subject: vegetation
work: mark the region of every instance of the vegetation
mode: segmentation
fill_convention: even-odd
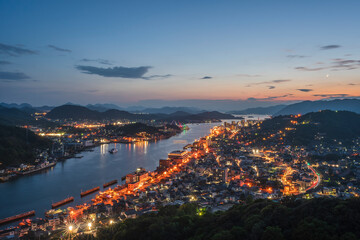
[[[335,140],[344,144],[350,144],[352,140],[360,136],[360,114],[346,111],[335,111],[325,110],[327,111],[315,112],[306,114],[297,118],[286,116],[279,116],[264,121],[261,125],[261,131],[258,136],[258,142],[262,142],[261,139],[266,136],[272,133],[276,133],[280,131],[284,131],[285,128],[291,128],[294,130],[286,132],[286,135],[283,140],[288,144],[293,145],[308,145],[313,143],[316,141],[320,141],[324,143],[335,143]],[[294,124],[290,122],[295,120],[298,124]]]
[[[106,240],[115,239],[129,240],[142,239],[146,240],[155,239],[159,240],[164,239],[214,240],[223,239],[230,240],[234,239],[269,240],[293,239],[298,240],[313,240],[360,239],[360,199],[341,200],[337,199],[321,199],[303,200],[285,199],[283,203],[278,203],[266,200],[257,200],[251,203],[235,205],[227,211],[213,213],[200,211],[196,204],[187,204],[180,206],[168,206],[160,209],[157,214],[147,214],[134,219],[129,219],[116,225],[98,230],[97,239]]]
[[[17,127],[0,125],[0,169],[7,166],[18,165],[22,163],[33,163],[36,157],[35,150],[47,148],[51,146],[50,140],[41,137],[34,134],[32,131],[25,129]]]

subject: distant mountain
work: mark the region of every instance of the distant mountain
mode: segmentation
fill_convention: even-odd
[[[141,110],[141,112],[146,113],[155,114],[159,113],[166,114],[170,114],[181,111],[182,112],[190,113],[191,114],[195,114],[205,112],[204,110],[201,110],[197,108],[189,107],[164,107],[160,108],[147,108],[143,110]]]
[[[63,106],[56,107],[46,114],[46,118],[53,119],[59,119],[63,120],[65,119],[80,120],[82,119],[97,120],[101,118],[101,116],[100,112],[94,111],[82,106],[74,105],[61,105]]]
[[[292,104],[285,107],[273,115],[277,116],[280,115],[301,114],[305,114],[311,112],[316,112],[322,110],[329,110],[338,111],[342,110],[355,112],[356,113],[360,113],[360,100],[356,99],[339,99],[335,100],[331,100],[325,101],[327,100],[311,101],[305,101],[298,103]]]
[[[33,163],[35,159],[35,149],[45,149],[51,147],[51,141],[42,137],[35,135],[32,131],[17,127],[4,125],[0,125],[0,164],[0,168],[11,166],[18,165],[22,163]]]
[[[55,124],[44,119],[38,120],[37,120],[33,117],[31,115],[33,108],[25,108],[21,109],[13,108],[8,108],[0,106],[0,124],[7,125],[27,125],[42,126],[47,127],[54,126]]]
[[[124,110],[118,106],[114,104],[89,104],[85,106],[91,110],[93,110],[101,112],[105,112],[106,110],[115,109],[120,110]]]
[[[226,113],[232,114],[236,114],[240,115],[245,114],[259,114],[272,115],[278,112],[288,105],[274,105],[276,106],[264,107],[248,108],[243,110],[237,111],[231,111]]]
[[[8,103],[10,104],[2,102],[1,101],[0,106],[2,106],[8,108],[19,108],[17,109],[24,108],[32,108],[32,105],[31,105],[27,103],[18,104],[14,103]]]
[[[186,114],[186,112],[178,112],[168,115],[168,117],[161,120],[169,121],[169,122],[173,120],[188,123],[198,123],[206,121],[218,121],[222,119],[239,119],[241,118],[237,118],[230,114],[226,114],[215,111],[211,111],[213,112],[205,112],[197,114]]]
[[[169,121],[173,121],[173,120],[185,122],[202,122],[211,120],[230,119],[236,118],[230,114],[224,114],[216,111],[212,112],[205,112],[197,114],[192,114],[185,112],[179,111],[172,114],[136,114],[125,111],[121,111],[116,109],[107,110],[104,112],[94,111],[82,106],[70,105],[62,105],[64,106],[57,107],[53,109],[48,113],[47,112],[46,118],[52,119],[69,120],[117,120],[121,119],[134,120],[148,120]]]

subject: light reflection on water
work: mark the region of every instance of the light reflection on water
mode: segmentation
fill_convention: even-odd
[[[71,204],[66,206],[76,205],[90,200],[95,195],[90,195],[80,199],[80,192],[98,186],[103,184],[117,178],[120,184],[122,177],[140,167],[153,171],[158,165],[158,161],[167,157],[168,152],[182,149],[185,145],[209,133],[210,128],[218,124],[214,123],[212,124],[189,124],[190,130],[185,131],[178,135],[171,138],[155,142],[139,142],[132,144],[115,144],[119,151],[112,155],[108,151],[116,146],[113,144],[104,144],[93,149],[93,152],[83,152],[79,154],[82,158],[69,159],[64,162],[60,162],[54,167],[41,173],[22,177],[12,181],[0,184],[0,219],[35,209],[37,218],[43,216],[44,212],[51,208],[51,204],[66,198],[72,195],[76,200]]]

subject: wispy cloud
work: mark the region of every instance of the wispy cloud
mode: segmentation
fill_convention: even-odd
[[[14,56],[14,57],[22,55],[28,55],[37,54],[35,51],[16,46],[8,45],[0,43],[0,54],[10,56]]]
[[[327,68],[315,68],[301,67],[295,67],[296,70],[305,71],[318,71],[326,69]]]
[[[98,58],[100,59],[87,59],[85,58],[80,61],[87,62],[95,62],[105,65],[112,65],[112,64],[109,60],[103,59]]]
[[[331,97],[329,98],[340,97],[346,97],[350,95],[348,94],[315,94],[312,96],[327,98]]]
[[[332,62],[330,62],[328,66],[320,67],[312,67],[314,68],[308,67],[302,67],[304,66],[299,67],[295,67],[296,70],[305,71],[315,71],[328,70],[335,71],[348,70],[359,69],[360,67],[360,60],[348,59],[336,58],[338,59],[333,59]]]
[[[0,72],[0,79],[2,80],[19,81],[31,78],[25,74],[21,72]]]
[[[71,53],[72,51],[68,49],[61,48],[53,45],[48,45],[48,47],[54,50],[62,52],[66,52]]]
[[[249,101],[264,101],[273,100],[286,97],[294,95],[292,94],[284,94],[286,95],[276,96],[271,96],[264,98],[256,98],[252,97],[247,99]]]
[[[154,75],[142,77],[143,79],[148,80],[157,79],[164,78],[168,78],[174,76],[170,74],[165,74],[167,75]]]
[[[205,76],[200,79],[212,79],[212,77],[210,76]]]
[[[320,49],[323,50],[329,50],[338,48],[342,47],[339,45],[324,45],[326,46],[321,46]]]
[[[304,92],[309,92],[314,90],[312,89],[296,89],[299,91]]]
[[[251,77],[257,78],[255,77],[260,77],[263,75],[259,75],[255,74],[254,75],[250,74],[238,74],[235,76],[242,77],[250,77],[253,78]]]
[[[256,85],[271,84],[277,84],[286,82],[290,82],[292,80],[288,79],[278,79],[280,80],[275,80],[261,82],[255,83],[253,83],[246,86],[249,87]]]
[[[300,55],[293,54],[295,55],[287,55],[287,58],[295,59],[296,58],[305,58],[308,56]]]
[[[268,89],[275,89],[275,86],[268,86]]]

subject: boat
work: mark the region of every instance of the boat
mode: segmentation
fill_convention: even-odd
[[[35,215],[35,211],[34,210],[24,213],[13,216],[3,219],[0,220],[0,225],[14,221],[24,218]]]
[[[74,201],[74,197],[71,197],[67,198],[63,200],[52,204],[52,207],[53,209],[66,204],[70,202]]]
[[[118,183],[118,181],[116,180],[112,180],[114,181],[111,181],[107,183],[103,184],[104,189],[105,188],[111,185]]]
[[[118,149],[117,148],[113,148],[108,152],[112,154],[119,152],[118,151]]]
[[[100,190],[100,187],[97,187],[90,189],[86,191],[82,192],[81,191],[81,195],[80,193],[81,197],[83,197],[92,193]]]

